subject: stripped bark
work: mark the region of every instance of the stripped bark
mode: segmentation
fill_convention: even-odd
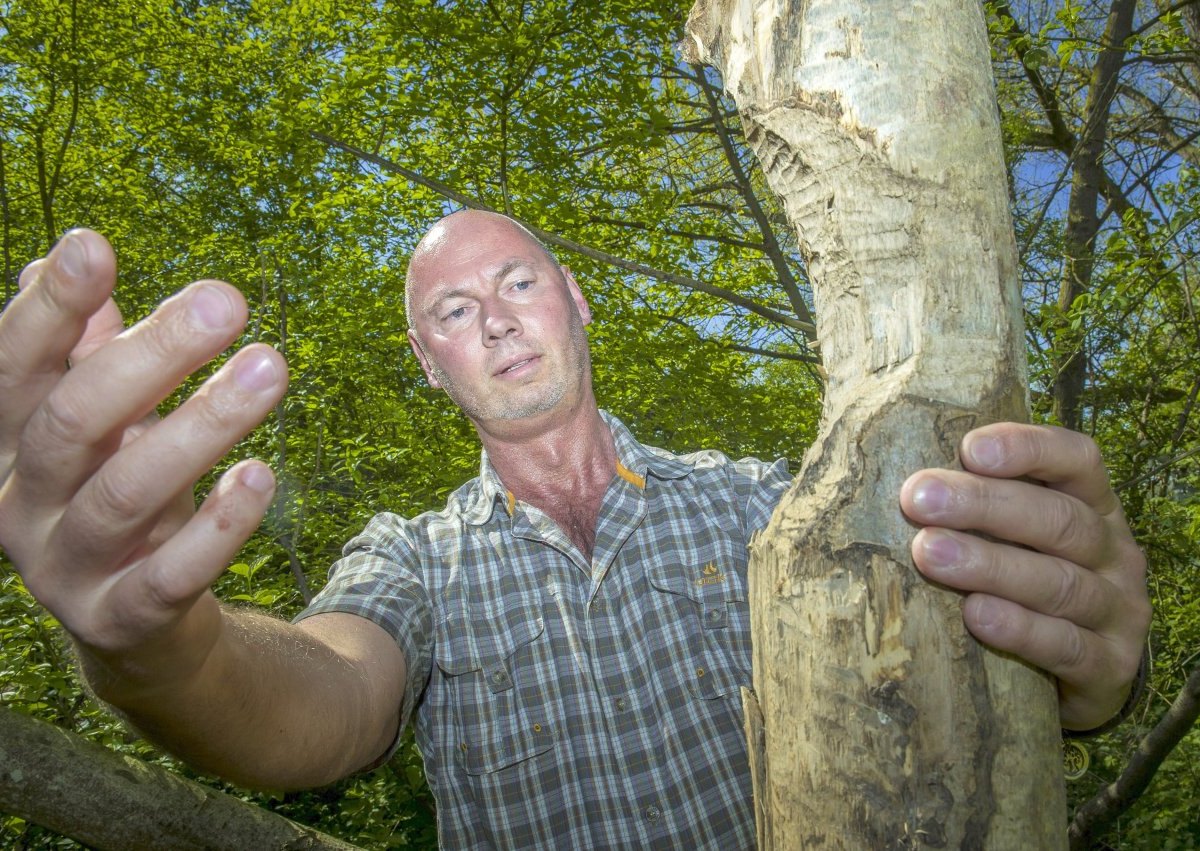
[[[815,294],[819,342],[829,377],[819,438],[752,555],[750,590],[754,644],[754,689],[744,695],[761,848],[1056,848],[1065,845],[1065,808],[1055,690],[1048,676],[979,646],[964,630],[958,596],[921,579],[908,555],[912,532],[896,505],[904,476],[922,467],[955,465],[960,435],[982,422],[1027,418],[1018,271],[982,8],[973,0],[933,0],[919,4],[854,0],[700,0],[689,19],[690,57],[719,67],[741,113],[745,134],[796,230]]]

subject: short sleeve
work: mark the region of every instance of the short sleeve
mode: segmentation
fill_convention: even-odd
[[[414,707],[428,682],[431,670],[433,631],[431,605],[419,568],[417,553],[411,542],[408,521],[393,514],[380,514],[373,518],[364,531],[344,545],[343,556],[330,569],[328,582],[305,609],[293,619],[294,623],[317,614],[338,612],[356,615],[378,624],[392,636],[406,658],[407,676],[401,712],[401,729],[408,723]]]

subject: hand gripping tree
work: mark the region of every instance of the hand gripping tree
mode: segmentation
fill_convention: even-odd
[[[986,421],[1026,419],[1027,407],[1018,271],[983,11],[977,0],[699,0],[688,22],[691,58],[717,66],[738,106],[746,136],[798,234],[820,320],[818,339],[828,377],[820,436],[752,555],[750,590],[754,641],[754,692],[744,692],[760,848],[1053,848],[1065,845],[1065,811],[1055,691],[1047,676],[980,646],[962,626],[959,597],[922,579],[910,562],[911,532],[896,503],[903,477],[921,467],[954,465],[961,434]]]

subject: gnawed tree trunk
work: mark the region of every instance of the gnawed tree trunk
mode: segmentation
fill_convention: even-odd
[[[954,465],[959,437],[976,424],[1027,417],[1018,274],[982,7],[976,0],[700,0],[689,21],[693,57],[718,66],[741,114],[746,135],[794,225],[813,285],[828,382],[820,436],[751,557],[751,598],[754,640],[754,690],[745,697],[761,848],[1052,848],[1064,846],[1066,814],[1054,686],[1045,675],[980,647],[962,627],[960,597],[923,581],[910,562],[911,529],[898,510],[898,492],[906,475],[922,467]]]
[[[0,813],[10,814],[63,834],[95,848],[128,851],[136,849],[218,849],[266,851],[270,849],[346,851],[357,847],[134,758],[124,757],[49,724],[0,707]]]

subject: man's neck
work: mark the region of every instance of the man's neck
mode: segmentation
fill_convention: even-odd
[[[477,428],[490,462],[506,488],[518,499],[535,506],[549,515],[583,552],[590,557],[600,505],[608,485],[616,472],[617,455],[611,431],[593,402],[544,422],[513,423],[504,428]]]

